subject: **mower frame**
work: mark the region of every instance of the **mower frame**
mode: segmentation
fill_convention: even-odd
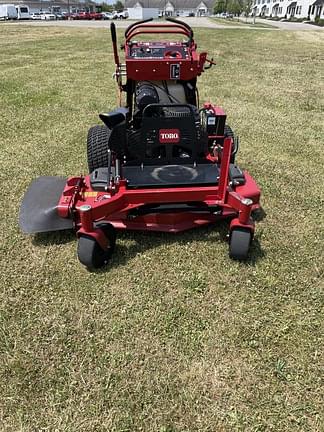
[[[229,236],[230,244],[230,256],[235,259],[246,259],[249,248],[254,234],[255,224],[251,216],[252,211],[260,207],[260,189],[248,172],[243,170],[244,182],[240,183],[230,180],[231,159],[234,141],[232,137],[226,137],[224,131],[226,116],[222,109],[209,103],[205,103],[202,110],[208,110],[215,119],[214,134],[207,133],[208,142],[215,142],[214,153],[205,154],[205,164],[201,164],[202,170],[209,164],[217,165],[215,179],[206,183],[191,183],[184,180],[183,184],[166,184],[131,187],[123,171],[123,163],[118,155],[107,147],[107,180],[103,188],[95,188],[91,181],[91,174],[84,176],[76,176],[68,178],[56,207],[57,219],[53,224],[53,205],[51,209],[51,222],[39,224],[43,228],[38,231],[34,227],[30,228],[26,220],[32,211],[34,197],[44,195],[48,189],[49,178],[46,178],[46,189],[37,183],[27,196],[26,202],[22,204],[21,217],[21,228],[28,226],[27,232],[37,232],[44,231],[44,227],[51,231],[51,223],[57,229],[66,229],[73,226],[79,239],[78,250],[79,259],[88,269],[100,267],[108,261],[115,245],[114,229],[177,232],[216,222],[221,219],[230,218]],[[113,113],[99,115],[107,127],[124,127],[132,119],[134,84],[138,79],[145,80],[153,76],[155,80],[172,79],[172,64],[179,64],[179,79],[195,83],[196,78],[206,69],[214,65],[213,59],[209,60],[206,52],[197,53],[192,30],[188,25],[177,20],[169,19],[170,23],[150,23],[149,20],[133,24],[126,30],[124,44],[126,63],[122,65],[119,60],[115,24],[111,24],[111,31],[116,68],[115,76],[121,96],[122,92],[126,92],[126,108],[122,106]],[[171,49],[160,58],[132,58],[132,48],[141,49],[141,42],[133,42],[134,36],[159,33],[178,34],[187,38],[187,42],[161,42],[157,49]],[[187,166],[185,159],[176,166]],[[50,206],[46,200],[44,215]],[[143,170],[143,163],[139,163],[137,170]],[[124,76],[128,77],[126,84],[121,83]],[[58,190],[62,179],[56,182]],[[161,167],[171,167],[162,163]],[[196,169],[196,160],[192,166]],[[52,195],[57,197],[57,191]]]

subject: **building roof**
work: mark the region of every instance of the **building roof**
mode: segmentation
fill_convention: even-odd
[[[208,9],[212,9],[214,4],[214,0],[169,0],[125,0],[125,8],[132,8],[138,3],[144,8],[157,8],[161,10],[165,9],[168,3],[171,3],[174,7],[174,8],[179,10],[182,9],[197,9],[200,4],[204,3]]]
[[[324,0],[317,0],[311,5],[314,6],[319,6],[324,4]]]

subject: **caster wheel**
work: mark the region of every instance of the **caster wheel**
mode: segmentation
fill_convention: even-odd
[[[246,260],[248,256],[249,251],[253,235],[251,231],[247,229],[241,228],[234,228],[231,233],[230,238],[229,251],[229,255],[232,259],[237,260]]]
[[[116,233],[114,228],[111,224],[107,223],[97,224],[97,228],[100,228],[104,233],[108,240],[108,247],[105,251],[93,237],[82,234],[79,239],[77,252],[79,261],[90,270],[98,269],[102,267],[108,263],[112,255],[115,248],[116,238]]]

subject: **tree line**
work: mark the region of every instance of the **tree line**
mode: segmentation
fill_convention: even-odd
[[[246,16],[250,13],[253,0],[217,0],[214,7],[214,14],[227,13],[235,15],[233,16],[238,16],[242,14],[246,15]]]
[[[100,10],[103,12],[114,12],[112,11],[122,12],[124,9],[124,4],[119,0],[118,0],[113,4],[111,5],[103,2],[103,3],[100,4]]]

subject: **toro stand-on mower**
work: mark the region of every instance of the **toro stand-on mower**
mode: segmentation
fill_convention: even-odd
[[[155,23],[150,20],[138,22],[129,26],[125,33],[125,40],[122,48],[125,52],[125,63],[120,63],[118,52],[115,25],[111,25],[112,42],[116,66],[116,77],[120,98],[125,94],[125,100],[115,111],[98,115],[104,124],[89,129],[87,147],[89,175],[68,178],[54,177],[40,177],[31,184],[24,197],[20,212],[20,226],[25,233],[32,233],[71,229],[76,231],[78,239],[78,258],[88,269],[99,268],[107,263],[115,247],[116,231],[120,229],[178,232],[214,222],[224,218],[231,218],[229,233],[229,253],[231,258],[241,260],[247,258],[254,231],[254,223],[251,217],[251,211],[259,207],[260,190],[249,174],[234,164],[239,141],[226,124],[226,115],[220,107],[206,103],[199,109],[197,77],[215,63],[207,58],[207,53],[198,53],[191,28],[183,22],[171,18],[162,23]],[[182,41],[146,41],[149,34],[154,35],[170,34],[181,36]],[[145,35],[142,41],[137,40],[139,35]]]

